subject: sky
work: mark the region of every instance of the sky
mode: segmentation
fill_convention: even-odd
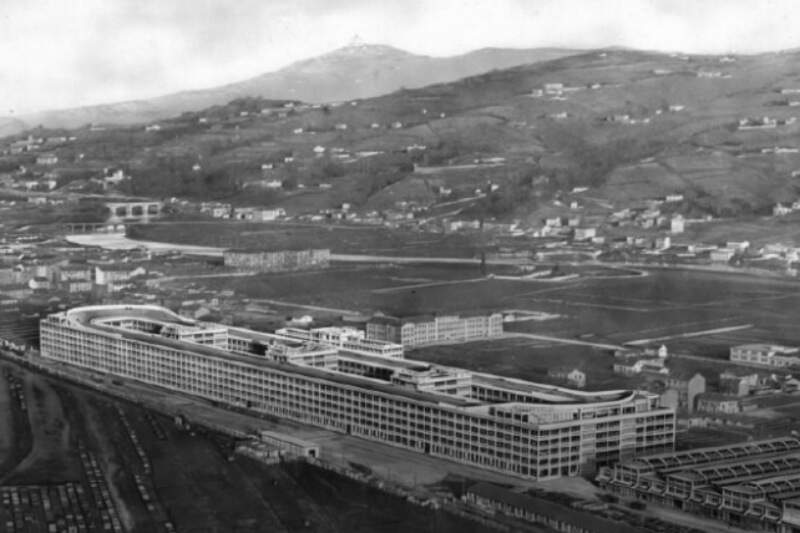
[[[524,48],[551,46],[587,49],[613,46],[692,53],[754,53],[800,47],[800,1],[796,0],[0,0],[0,115],[17,115],[37,110],[56,109],[150,97],[186,89],[211,87],[246,79],[349,44],[356,36],[365,43],[387,44],[414,53],[436,56],[454,55],[489,46]]]

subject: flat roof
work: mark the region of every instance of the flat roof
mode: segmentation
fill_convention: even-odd
[[[255,355],[247,356],[206,345],[183,342],[157,335],[99,325],[94,325],[97,329],[118,336],[151,344],[157,344],[179,350],[192,352],[219,359],[230,360],[249,365],[263,367],[287,373],[301,374],[308,377],[337,382],[344,384],[405,397],[421,401],[450,404],[456,406],[465,406],[482,405],[480,402],[461,397],[427,392],[420,392],[379,382],[369,378],[305,366],[284,364],[268,360]]]
[[[731,347],[732,350],[737,349],[760,350],[773,351],[777,353],[795,353],[800,351],[800,348],[796,347],[765,343],[750,343],[748,344],[744,344]]]
[[[526,394],[554,404],[574,405],[578,403],[595,403],[615,401],[620,401],[630,397],[634,393],[629,390],[594,393],[587,393],[591,396],[583,395],[578,391],[574,391],[556,386],[516,380],[488,374],[477,373],[472,375],[474,383]]]
[[[417,391],[366,377],[347,374],[340,372],[292,364],[288,369],[286,364],[267,360],[256,355],[242,355],[219,348],[171,339],[158,335],[121,328],[107,326],[94,322],[99,319],[144,317],[151,320],[188,326],[218,326],[218,324],[198,321],[180,316],[165,308],[153,305],[121,305],[77,307],[51,316],[63,316],[86,328],[107,334],[131,339],[152,344],[157,344],[184,351],[189,351],[212,357],[265,367],[289,373],[296,373],[319,379],[329,380],[422,401],[448,404],[461,407],[488,405],[488,403],[458,396],[426,391]],[[627,390],[602,393],[589,393],[481,373],[471,373],[474,379],[497,387],[529,393],[554,405],[572,405],[576,407],[592,403],[619,402],[633,399],[637,393]],[[438,366],[427,362],[404,359],[392,359],[360,354],[349,354],[339,357],[397,368],[438,368]],[[228,331],[233,335],[256,340],[262,339],[277,340],[286,339],[280,336],[231,327]],[[456,371],[464,369],[451,367]]]

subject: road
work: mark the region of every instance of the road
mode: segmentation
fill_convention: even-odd
[[[279,300],[258,298],[260,299],[253,300],[254,302],[286,307],[305,309],[313,311],[319,311],[328,313],[357,315],[360,311],[333,308],[295,303]]]
[[[365,255],[354,254],[331,254],[330,259],[335,262],[384,263],[393,263],[434,264],[462,264],[479,265],[482,259],[474,258],[438,257],[412,256]],[[529,260],[512,258],[508,259],[496,259],[486,258],[486,264],[501,265],[513,265],[530,264]]]
[[[239,272],[230,272],[207,274],[194,274],[184,275],[166,276],[159,278],[154,281],[157,284],[174,281],[187,280],[192,280],[212,278],[246,277],[255,275],[258,273],[254,271],[241,271]]]
[[[375,289],[371,292],[378,294],[384,294],[414,289],[459,284],[474,283],[486,281],[491,278],[481,277],[480,278],[464,279],[445,281],[435,281],[425,282],[407,285],[390,287],[381,289]]]
[[[507,338],[526,338],[530,339],[550,342],[558,344],[563,344],[585,346],[608,350],[612,350],[623,349],[623,346],[596,342],[577,340],[578,339],[563,338],[536,334],[517,332],[506,332],[503,336]]]
[[[218,247],[187,245],[161,242],[133,240],[120,233],[112,234],[79,234],[66,236],[67,241],[84,246],[96,246],[108,249],[122,250],[140,248],[144,248],[155,251],[178,251],[188,255],[221,256],[226,248]],[[409,256],[370,255],[350,254],[331,254],[330,259],[334,262],[383,263],[467,264],[474,265],[480,264],[481,260],[476,258]],[[486,264],[505,265],[513,265],[526,264],[530,261],[510,258],[512,259],[487,259]]]
[[[108,249],[123,250],[127,249],[144,248],[156,251],[178,251],[188,255],[198,255],[212,257],[221,257],[226,248],[205,246],[186,245],[162,242],[131,240],[123,234],[79,234],[66,236],[67,241],[84,246],[96,246]],[[780,276],[774,272],[713,265],[667,265],[643,263],[608,262],[590,260],[587,261],[564,262],[561,264],[577,266],[594,266],[606,268],[629,269],[636,269],[638,275],[651,270],[671,270],[698,271],[726,275],[739,275],[754,279],[759,279],[773,283],[797,286],[797,280]],[[475,258],[409,256],[345,254],[331,254],[331,261],[349,263],[441,264],[479,265],[482,260]],[[486,265],[531,265],[536,263],[523,259],[486,258]]]
[[[752,328],[753,324],[746,324],[742,325],[718,328],[700,331],[677,334],[647,339],[642,339],[626,342],[625,345],[644,345],[669,340],[714,335],[742,330]]]
[[[65,237],[67,241],[83,246],[96,246],[107,249],[116,250],[127,250],[139,248],[144,248],[149,250],[165,252],[172,251],[177,251],[189,255],[197,255],[221,257],[225,248],[175,244],[171,243],[147,241],[139,241],[130,239],[123,233],[109,233],[105,234],[81,234],[69,235]]]

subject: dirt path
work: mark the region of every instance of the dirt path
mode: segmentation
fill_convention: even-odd
[[[542,341],[550,342],[558,344],[563,344],[583,346],[593,347],[608,350],[613,350],[622,349],[623,346],[604,343],[585,341],[575,339],[555,337],[551,336],[534,334],[521,332],[508,332],[503,334],[503,338],[525,338]]]
[[[64,412],[58,395],[46,380],[37,375],[26,372],[23,380],[29,420],[33,438],[32,449],[8,477],[18,483],[23,482],[30,484],[37,483],[52,483],[76,480],[79,475],[70,452],[70,433],[71,429]]]

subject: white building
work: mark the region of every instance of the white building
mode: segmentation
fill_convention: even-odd
[[[335,348],[345,352],[367,355],[374,355],[384,357],[394,357],[401,358],[405,355],[403,345],[379,340],[367,339],[364,331],[348,327],[324,327],[309,330],[294,328],[285,328],[277,330],[275,334],[306,341],[311,341]]]
[[[577,227],[574,231],[574,239],[577,241],[581,241],[590,240],[597,236],[597,229],[593,227]]]
[[[287,212],[282,208],[267,209],[252,207],[241,207],[239,208],[234,208],[232,218],[235,220],[240,220],[254,222],[258,222],[273,221],[285,216]]]
[[[103,287],[108,293],[118,292],[126,288],[130,287],[134,278],[147,274],[145,268],[139,265],[123,263],[119,264],[95,265],[94,280],[97,285]]]
[[[753,364],[774,367],[787,367],[800,365],[800,348],[768,344],[761,344],[755,343],[736,346],[730,348],[730,360],[736,362]]]
[[[685,230],[685,219],[680,215],[674,215],[670,220],[670,233],[675,234],[682,234]]]
[[[792,212],[791,207],[778,203],[773,208],[773,216],[783,216],[788,214]]]
[[[729,248],[718,248],[710,251],[710,258],[712,262],[717,263],[727,263],[733,258],[736,253],[736,250]]]

